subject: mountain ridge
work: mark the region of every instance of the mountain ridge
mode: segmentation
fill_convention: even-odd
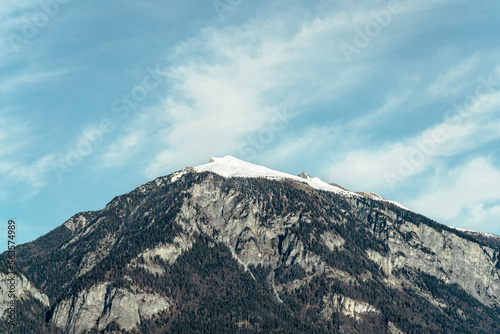
[[[229,178],[214,172],[216,159],[203,167],[190,167],[146,183],[128,193],[116,197],[101,210],[76,214],[56,229],[32,242],[19,246],[18,271],[29,284],[19,285],[20,298],[17,306],[25,327],[36,328],[39,333],[82,333],[86,332],[161,333],[219,332],[354,333],[424,333],[428,332],[479,333],[500,333],[500,244],[485,237],[453,229],[387,201],[337,190],[334,186],[314,188],[302,176],[283,177],[272,172],[271,178],[261,177],[263,169],[257,168],[258,177],[233,174],[235,161],[233,157],[220,161]]]
[[[272,179],[289,179],[305,183],[315,189],[330,191],[348,196],[359,196],[368,197],[375,200],[386,201],[401,207],[407,210],[411,210],[397,202],[386,199],[375,193],[369,192],[357,192],[349,190],[335,183],[328,183],[321,180],[320,178],[311,176],[305,172],[301,172],[298,176],[270,169],[269,168],[244,161],[229,155],[227,155],[222,158],[211,157],[209,163],[193,167],[187,167],[178,173],[181,175],[186,171],[190,171],[194,170],[199,172],[210,171],[225,177],[262,177]]]

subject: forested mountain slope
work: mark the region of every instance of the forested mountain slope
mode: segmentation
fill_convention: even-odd
[[[124,195],[116,197],[101,211],[78,213],[58,228],[34,241],[19,246],[17,255],[18,327],[10,328],[4,315],[0,330],[8,333],[323,333],[500,333],[500,243],[498,237],[453,229],[430,220],[399,205],[371,194],[354,193],[303,174],[297,177],[250,164],[231,157],[225,157],[195,168],[188,167],[181,171],[149,182]],[[1,297],[6,298],[5,270],[2,266]],[[6,264],[6,252],[0,261]]]

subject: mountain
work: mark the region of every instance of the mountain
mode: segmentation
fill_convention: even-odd
[[[190,167],[139,186],[129,193],[116,197],[100,211],[78,213],[56,229],[34,241],[18,246],[16,255],[17,327],[10,327],[7,320],[7,296],[9,285],[5,266],[0,271],[0,310],[3,314],[0,331],[6,333],[364,333],[500,333],[500,237],[447,227],[372,193],[356,193],[302,173],[296,176],[276,171],[227,156],[197,167]],[[7,253],[2,253],[0,261],[7,263]]]

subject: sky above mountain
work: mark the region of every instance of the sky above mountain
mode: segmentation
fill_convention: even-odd
[[[77,212],[100,209],[114,197],[161,175],[208,162],[210,156],[231,156],[295,175],[303,171],[352,190],[375,192],[446,225],[500,234],[500,44],[499,1],[344,1],[257,0],[183,1],[148,0],[98,1],[50,0],[17,2],[8,0],[0,3],[0,211],[1,229],[0,242],[6,244],[8,218],[17,221],[17,242],[27,242],[53,229]]]

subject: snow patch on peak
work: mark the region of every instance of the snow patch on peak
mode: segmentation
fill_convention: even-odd
[[[387,202],[397,206],[408,211],[413,211],[411,210],[399,203],[394,201],[388,200],[384,198],[378,194],[373,192],[355,192],[358,194],[366,198],[379,201]]]
[[[359,194],[365,197],[372,199],[380,200],[383,199],[379,194],[372,192],[356,192]]]
[[[333,183],[327,183],[316,177],[311,177],[308,173],[302,172],[297,176],[290,174],[273,170],[264,166],[259,165],[247,162],[228,155],[221,158],[211,157],[209,163],[193,167],[187,167],[180,171],[172,174],[171,182],[175,182],[187,173],[196,172],[212,172],[227,178],[235,177],[254,178],[264,178],[276,180],[280,180],[289,179],[304,183],[315,189],[333,192],[339,194],[349,197],[363,197],[378,201],[390,203],[409,211],[412,211],[399,203],[385,199],[374,193],[354,192]]]
[[[480,232],[472,230],[460,228],[449,226],[450,228],[469,234],[476,235],[480,235],[488,238],[499,239],[500,239],[500,236],[484,232]]]
[[[289,179],[305,183],[315,189],[329,191],[351,196],[360,196],[353,192],[344,190],[338,187],[329,184],[316,177],[313,178],[303,172],[298,176],[273,170],[263,166],[250,163],[231,156],[226,156],[222,158],[211,158],[209,163],[195,167],[193,168],[198,172],[212,172],[220,175],[224,177],[246,177],[250,178],[255,177],[259,177],[277,180]],[[302,177],[304,173],[306,178]]]

